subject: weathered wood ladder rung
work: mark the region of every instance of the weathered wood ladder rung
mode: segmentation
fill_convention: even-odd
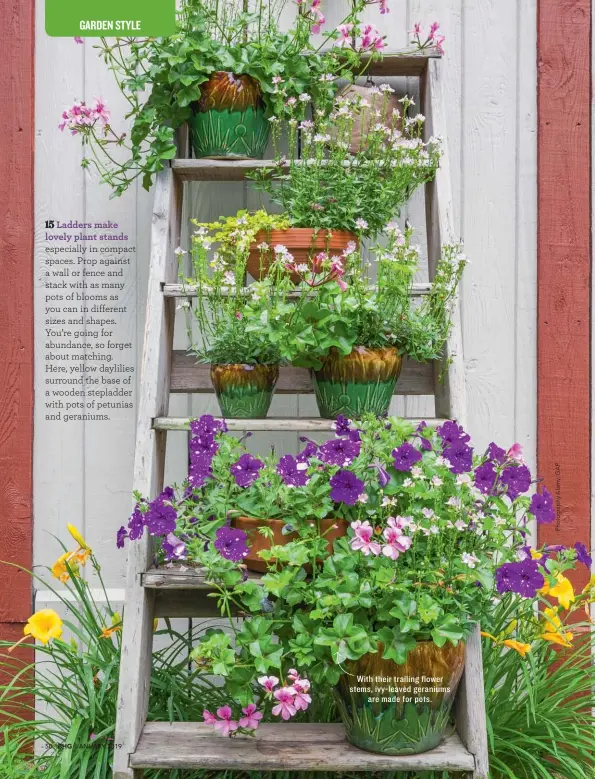
[[[209,589],[199,569],[151,569],[152,551],[148,537],[129,546],[117,720],[114,779],[141,779],[144,769],[204,768],[208,769],[344,771],[383,771],[447,770],[476,779],[485,779],[489,775],[480,635],[478,626],[467,643],[465,670],[456,701],[456,732],[438,748],[421,755],[392,757],[360,751],[346,741],[343,726],[323,724],[286,724],[262,725],[254,738],[241,737],[227,741],[201,723],[146,722],[151,668],[153,617],[218,616],[208,595]],[[152,242],[134,470],[134,489],[148,497],[155,497],[163,488],[166,437],[169,431],[186,430],[190,420],[168,417],[169,393],[212,392],[206,369],[183,353],[172,351],[176,297],[191,297],[197,290],[177,284],[178,263],[174,251],[180,240],[184,181],[240,181],[249,170],[272,164],[266,161],[231,162],[210,160],[177,159],[157,177],[152,228]],[[444,365],[429,366],[407,365],[396,390],[403,394],[435,394],[436,407],[434,424],[447,417],[465,421],[465,398],[460,313],[457,301],[452,331],[444,351]],[[426,117],[425,135],[446,138],[439,59],[428,55],[391,56],[373,65],[374,76],[420,76],[422,110]],[[426,218],[429,269],[431,278],[443,243],[454,240],[448,157],[446,146],[435,181],[426,184]],[[274,418],[261,420],[228,420],[231,430],[304,431],[331,431],[331,422],[319,419]],[[307,393],[313,391],[307,372],[289,368],[281,371],[278,393]],[[412,294],[425,295],[430,284],[418,284]],[[443,384],[437,381],[440,371],[446,375]]]

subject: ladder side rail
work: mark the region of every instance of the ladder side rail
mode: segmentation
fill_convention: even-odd
[[[454,231],[453,207],[447,139],[443,82],[438,60],[429,60],[421,80],[421,96],[422,110],[426,118],[425,131],[427,139],[432,136],[442,138],[442,154],[439,167],[434,180],[426,184],[425,198],[426,202],[426,221],[429,271],[432,280],[442,245],[459,240]],[[453,306],[452,328],[444,350],[443,361],[436,361],[434,368],[435,378],[436,417],[455,418],[463,427],[466,423],[466,396],[460,297],[457,293]],[[443,373],[443,381],[438,380]]]
[[[173,301],[163,297],[162,284],[177,280],[177,260],[174,249],[179,239],[181,210],[182,184],[176,181],[170,168],[158,173],[152,224],[151,252],[143,351],[141,369],[134,471],[134,489],[151,499],[161,491],[163,483],[166,431],[153,430],[153,419],[168,412],[171,362],[175,308]],[[150,538],[146,535],[129,546],[127,569],[115,744],[121,745],[114,752],[114,779],[140,779],[142,773],[129,768],[129,755],[134,751],[146,719],[150,681],[154,608],[154,594],[142,586],[141,576],[150,565],[152,553]]]
[[[455,705],[455,719],[458,733],[463,743],[469,752],[474,755],[475,763],[475,771],[469,775],[469,779],[488,779],[489,773],[489,766],[486,713],[485,708],[484,683],[480,626],[476,623],[466,645],[464,673],[457,694]]]

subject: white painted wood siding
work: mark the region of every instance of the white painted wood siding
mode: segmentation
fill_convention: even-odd
[[[388,0],[392,12],[382,17],[375,6],[368,9],[368,19],[387,34],[391,50],[407,46],[407,32],[418,19],[427,27],[437,19],[446,37],[446,53],[441,66],[446,71],[448,136],[456,223],[471,261],[463,283],[462,306],[469,428],[478,449],[495,440],[505,447],[517,441],[524,445],[530,467],[534,467],[536,428],[536,87],[535,0],[475,0]],[[81,149],[78,140],[58,131],[60,112],[75,99],[103,98],[111,108],[115,125],[124,112],[122,99],[89,41],[79,46],[71,39],[51,39],[44,34],[43,4],[39,2],[37,36],[36,203],[38,277],[44,260],[43,222],[48,219],[117,220],[137,244],[137,261],[127,274],[125,298],[130,308],[122,329],[133,342],[140,365],[148,264],[152,196],[136,185],[120,199],[109,201],[109,192],[80,169]],[[112,423],[72,423],[67,426],[44,420],[44,374],[43,291],[38,283],[36,297],[35,523],[35,564],[48,565],[59,554],[52,533],[67,541],[66,522],[78,525],[100,557],[108,588],[122,588],[126,554],[115,549],[115,533],[130,513],[135,427],[134,413],[122,412]],[[192,184],[185,216],[208,220],[256,202],[242,183]],[[170,416],[217,412],[215,397],[171,397]],[[276,416],[315,415],[313,397],[277,396],[270,412]],[[186,464],[185,433],[171,433],[166,479],[181,479]],[[259,434],[251,439],[260,451],[296,449],[296,433]],[[394,400],[394,411],[416,417],[433,414],[433,399],[411,396]],[[417,193],[404,214],[423,232],[423,193]],[[329,25],[340,23],[345,3],[341,0],[322,0]],[[185,347],[184,328],[177,326],[176,348]],[[400,87],[416,93],[414,79]]]

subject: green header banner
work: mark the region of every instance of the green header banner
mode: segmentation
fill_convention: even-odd
[[[46,32],[49,36],[64,37],[160,37],[176,33],[176,15],[175,0],[46,0]]]

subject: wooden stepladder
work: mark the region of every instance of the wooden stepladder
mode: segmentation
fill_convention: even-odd
[[[216,769],[320,771],[420,771],[445,770],[474,779],[488,778],[488,760],[481,649],[478,627],[467,642],[465,669],[455,708],[456,732],[437,748],[424,754],[394,757],[360,751],[346,741],[342,724],[262,724],[254,738],[242,737],[227,740],[202,723],[146,722],[151,668],[153,618],[216,616],[201,570],[153,569],[150,539],[146,536],[129,547],[124,617],[114,763],[114,779],[142,779],[144,769]],[[176,297],[193,296],[193,289],[177,285],[178,262],[174,251],[180,240],[184,181],[242,181],[246,172],[271,162],[176,159],[157,178],[152,229],[152,242],[134,472],[134,489],[151,499],[163,489],[165,449],[168,431],[188,429],[189,419],[168,418],[169,392],[212,392],[207,369],[172,349]],[[396,388],[400,394],[435,394],[436,424],[449,417],[465,424],[465,391],[460,314],[457,302],[452,331],[445,349],[445,380],[439,384],[440,365],[406,368]],[[425,55],[393,55],[372,66],[372,75],[419,77],[422,109],[426,117],[426,136],[446,137],[439,58]],[[431,279],[443,244],[454,240],[448,156],[445,142],[439,170],[434,181],[426,184],[426,221],[429,269]],[[260,420],[227,420],[231,430],[288,431],[332,431],[332,421],[315,418],[269,418]],[[307,372],[288,368],[282,369],[277,391],[290,394],[313,392]],[[422,294],[427,285],[418,285],[417,294]]]

